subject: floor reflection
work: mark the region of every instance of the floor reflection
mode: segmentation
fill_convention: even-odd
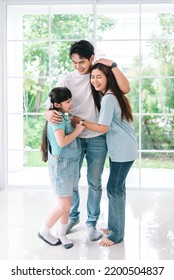
[[[81,195],[81,203],[80,207],[81,213],[81,221],[68,236],[74,243],[74,247],[69,250],[65,250],[63,246],[53,247],[43,243],[37,236],[37,232],[45,217],[56,201],[54,196],[49,188],[43,190],[35,189],[28,190],[20,189],[12,189],[0,192],[0,249],[0,259],[15,260],[146,260],[153,259],[174,260],[174,221],[173,216],[174,192],[159,192],[127,191],[126,221],[125,240],[120,244],[107,248],[99,246],[97,241],[91,243],[88,239],[86,227],[85,223],[86,219],[86,187],[81,187],[80,191]],[[100,219],[97,225],[99,229],[107,224],[107,197],[104,189],[102,198]]]

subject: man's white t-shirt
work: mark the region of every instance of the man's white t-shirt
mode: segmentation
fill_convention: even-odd
[[[81,74],[76,70],[74,70],[74,71],[67,74],[61,78],[57,85],[58,86],[62,87],[66,87],[71,91],[72,95],[73,106],[72,109],[72,114],[81,117],[81,118],[91,122],[98,123],[98,118],[99,114],[94,102],[91,90],[90,78],[90,74]],[[82,138],[88,138],[95,137],[101,135],[101,133],[96,132],[86,129],[80,134],[81,139]]]

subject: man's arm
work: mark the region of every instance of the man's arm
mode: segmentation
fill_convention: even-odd
[[[62,116],[55,110],[48,110],[44,112],[44,115],[47,121],[53,124],[60,124],[62,121]]]
[[[117,67],[113,67],[112,70],[113,73],[120,89],[124,94],[126,94],[130,92],[130,85],[128,79],[126,77],[121,71],[118,67],[117,65]],[[105,65],[109,67],[113,64],[113,60],[108,59],[104,58],[102,58],[94,62],[96,63],[100,63]]]

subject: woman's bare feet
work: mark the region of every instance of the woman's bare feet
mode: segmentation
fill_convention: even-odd
[[[108,235],[109,234],[109,230],[106,228],[101,228],[101,230],[102,230],[104,234]]]
[[[99,243],[100,246],[105,246],[106,247],[113,246],[115,243],[109,239],[107,238],[103,238]]]

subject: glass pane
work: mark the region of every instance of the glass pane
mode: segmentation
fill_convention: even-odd
[[[160,40],[154,40],[156,41],[152,41],[142,42],[141,53],[141,58],[142,62],[141,63],[141,75],[143,76],[152,75],[156,76],[160,75],[165,76],[173,76],[174,74],[174,70],[173,66],[174,60],[173,56],[174,48],[174,41]]]
[[[139,142],[139,115],[133,115],[133,124],[135,131],[137,139],[137,142]]]
[[[7,5],[7,40],[19,40],[28,39],[47,38],[48,36],[48,22],[49,6],[47,5]]]
[[[27,147],[24,151],[24,166],[27,167],[47,167],[47,162],[42,161],[42,156],[41,151],[33,151],[29,149],[31,148]]]
[[[97,34],[98,38],[106,40],[112,40],[117,39],[115,40],[124,39],[135,39],[139,37],[139,9],[138,5],[122,5],[116,4],[118,5],[101,4],[103,5],[97,5]],[[101,27],[106,26],[108,27],[105,30]]]
[[[157,149],[160,150],[173,150],[174,148],[174,116],[165,116],[161,115],[157,116],[152,116],[148,115],[150,116],[143,116],[141,126],[142,124],[142,136],[141,134],[142,142],[142,149],[144,150],[148,149],[153,150]]]
[[[23,75],[23,43],[21,42],[8,42],[7,45],[7,76],[17,77],[18,76],[22,77]]]
[[[52,39],[71,39],[76,40],[84,38],[84,39],[88,40],[92,40],[93,36],[93,14],[92,5],[88,5],[80,4],[78,5],[58,5],[54,6],[54,4],[51,8],[51,33]]]
[[[174,153],[161,153],[157,152],[159,153],[142,153],[142,157],[141,164],[142,167],[141,172],[141,178],[142,188],[173,188],[174,176],[174,171],[173,173],[174,165]],[[167,186],[166,184],[167,181]]]
[[[141,33],[142,39],[154,39],[158,38],[165,39],[174,38],[174,31],[173,27],[174,23],[174,10],[172,10],[172,8],[171,4],[160,4],[154,5],[152,4],[148,5],[142,4],[141,7],[141,13],[142,11],[141,20]]]
[[[147,153],[142,152],[141,165],[142,168],[156,168],[171,169],[171,170],[174,169],[174,153],[162,153],[158,152],[154,153],[150,153],[146,152]]]
[[[23,111],[23,101],[22,103],[23,97],[23,79],[19,78],[8,78],[7,81],[7,99],[8,113],[22,113]]]
[[[106,57],[115,61],[123,72],[123,73],[127,75],[130,74],[131,76],[136,75],[138,75],[139,68],[138,64],[139,60],[139,44],[138,42],[134,42],[128,41],[129,42],[123,41],[119,42],[107,41],[99,41],[101,42],[97,42],[96,54],[97,58],[104,57]]]
[[[49,84],[49,79],[45,77],[39,77],[36,79],[25,79],[23,85],[23,112],[26,113],[40,113],[45,111],[45,102],[50,91]]]
[[[23,149],[23,118],[22,114],[9,114],[8,117],[8,149]]]
[[[48,39],[49,35],[49,16],[45,14],[46,15],[38,14],[25,14],[27,15],[23,15],[22,21],[23,25],[23,39],[29,40],[44,39]]]
[[[174,112],[174,79],[166,79],[163,78],[159,79],[142,79],[142,112],[149,113],[170,113]]]
[[[126,96],[127,96],[130,102],[132,108],[132,112],[134,113],[138,113],[139,111],[139,79],[133,78],[128,78],[130,85],[131,90],[130,91]]]
[[[8,76],[16,77],[20,76],[21,78],[23,75],[28,76],[48,76],[49,72],[49,66],[48,47],[48,43],[28,43],[28,42],[23,44],[20,42],[8,42],[7,45],[7,70]]]
[[[52,77],[54,78],[50,80],[51,88],[51,89],[57,86],[58,79],[55,77],[56,78]]]
[[[21,172],[23,168],[24,160],[24,154],[23,150],[9,150],[8,153],[8,170],[9,174],[11,171],[11,175],[16,178],[17,177],[21,175],[17,174],[15,173],[17,172]],[[12,180],[11,184],[16,184],[16,180],[13,181],[13,177]],[[24,176],[26,181],[26,178],[27,178],[28,181],[28,178],[26,177]],[[25,183],[24,184],[25,186]]]
[[[42,137],[42,132],[45,124],[45,120],[44,116],[32,115],[33,116],[25,115],[24,118],[24,145],[25,149],[29,150],[34,149],[40,149]]]
[[[31,43],[27,42],[28,43],[24,43],[23,48],[23,59],[24,75],[27,76],[32,76],[37,77],[48,76],[49,74],[49,43],[47,42],[43,43],[39,42],[35,43]]]
[[[45,102],[47,98],[48,94],[50,90],[49,85],[49,80],[45,78],[39,78],[35,79],[25,79],[25,80],[18,78],[9,78],[7,83],[8,103],[7,101],[8,107],[8,113],[40,113],[45,111]]]
[[[69,42],[69,41],[67,42],[60,42],[52,43],[51,48],[51,76],[54,77],[58,80],[61,74],[64,74],[69,72],[70,71],[74,70],[74,67],[72,62],[70,58],[69,57],[69,52],[70,46],[73,42],[74,41]]]

